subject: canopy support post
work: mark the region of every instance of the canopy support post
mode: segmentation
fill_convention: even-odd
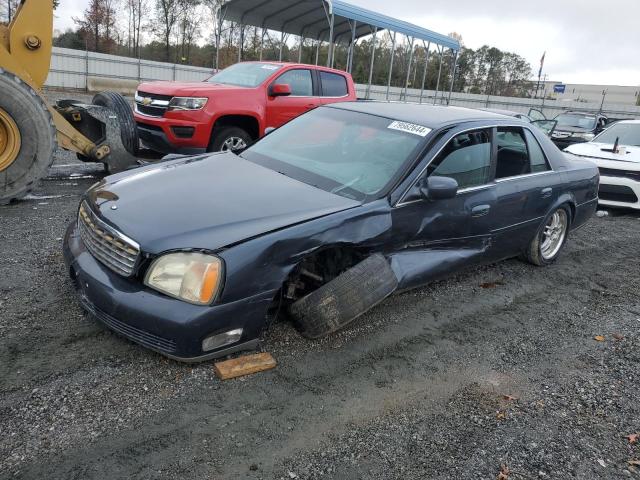
[[[304,37],[300,37],[300,42],[298,54],[298,63],[302,63],[302,58],[304,39],[305,41]]]
[[[263,59],[264,42],[265,38],[265,30],[263,27],[261,30],[261,39],[259,55],[259,60],[262,61]]]
[[[436,105],[439,90],[441,75],[443,61],[444,47],[439,47],[440,55],[439,68],[437,80],[436,88],[434,96],[434,100],[433,104]]]
[[[447,105],[449,105],[451,100],[452,92],[453,90],[456,73],[458,57],[459,51],[455,51],[454,59],[453,64],[453,68],[451,77],[451,81],[449,93],[447,101]]]
[[[412,37],[409,42],[409,46],[411,50],[408,64],[407,73],[404,91],[403,95],[405,103],[407,100],[408,87],[409,85],[410,77],[414,54],[414,46],[415,38]]]
[[[354,55],[355,51],[356,33],[357,26],[357,22],[358,21],[354,20],[352,26],[351,24],[352,30],[351,41],[349,50],[348,69],[348,73],[352,73]]]
[[[240,30],[239,42],[238,47],[238,62],[239,64],[242,60],[242,53],[244,41],[244,29],[245,29],[244,25],[240,24],[239,26]]]
[[[423,40],[423,46],[425,49],[425,64],[423,72],[420,97],[419,103],[422,104],[423,100],[423,97],[425,88],[426,78],[428,67],[429,56],[430,42],[427,45]]]
[[[393,64],[395,55],[396,37],[397,33],[395,32],[394,31],[392,42],[390,65],[388,77],[388,80],[386,94],[386,98],[387,102],[389,100],[389,96],[392,76],[393,68]]]
[[[316,47],[315,61],[315,65],[318,66],[319,62],[319,55],[320,51],[321,41],[318,39]]]
[[[285,34],[283,31],[281,34],[281,38],[279,52],[279,61],[282,62],[283,51],[283,47],[285,42]]]
[[[331,68],[333,64],[334,50],[334,26],[335,18],[332,12],[329,21],[329,42],[328,53],[327,66]]]
[[[375,27],[374,30],[372,39],[371,56],[369,74],[368,83],[365,98],[368,99],[370,98],[370,93],[373,77],[375,59],[377,34],[378,28],[379,27]]]

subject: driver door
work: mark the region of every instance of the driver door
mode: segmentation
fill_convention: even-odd
[[[292,92],[290,96],[268,96],[266,109],[267,127],[277,128],[304,113],[318,106],[319,98],[313,94],[315,91],[313,77],[311,70],[307,69],[293,69],[285,72],[274,80],[269,88],[276,84],[288,84],[291,88]]]
[[[456,135],[447,142],[427,168],[416,184],[392,211],[393,231],[396,254],[392,255],[397,273],[400,273],[401,288],[411,288],[450,274],[465,267],[485,262],[491,245],[491,233],[496,223],[496,188],[492,180],[492,129],[480,129]],[[418,187],[423,179],[430,176],[442,176],[452,178],[458,182],[459,190],[454,198],[436,201],[425,199]]]

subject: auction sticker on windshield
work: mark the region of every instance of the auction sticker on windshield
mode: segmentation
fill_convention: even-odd
[[[429,128],[419,125],[406,122],[394,121],[387,127],[390,129],[409,133],[417,135],[422,137],[426,137],[431,131]]]

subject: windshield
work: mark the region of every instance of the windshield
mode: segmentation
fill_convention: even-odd
[[[618,123],[613,125],[603,132],[593,140],[594,142],[610,144],[614,144],[619,137],[619,145],[640,146],[640,123]]]
[[[560,114],[555,119],[558,123],[557,128],[563,127],[567,127],[576,128],[587,130],[593,130],[596,125],[596,117],[591,115],[569,114]]]
[[[253,88],[257,87],[261,84],[275,72],[283,67],[268,63],[238,63],[227,68],[210,77],[207,81],[211,83],[230,85]]]
[[[380,193],[402,173],[404,165],[412,158],[412,154],[430,130],[416,125],[402,123],[376,116],[333,108],[319,108],[296,119],[270,134],[241,154],[244,158],[321,189],[354,199],[361,200]],[[410,129],[421,133],[409,133]]]

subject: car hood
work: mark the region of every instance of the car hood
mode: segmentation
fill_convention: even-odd
[[[272,231],[358,206],[359,202],[324,191],[243,159],[231,153],[220,153],[171,161],[108,177],[88,191],[86,196],[91,207],[100,217],[119,231],[139,243],[143,251],[154,254],[177,249],[194,249],[217,250]]]
[[[585,143],[575,144],[568,147],[564,150],[577,155],[594,159],[599,159],[629,163],[640,164],[640,147],[619,145],[626,148],[626,154],[617,154],[610,151],[604,151],[613,149],[613,145],[609,144],[594,142],[587,142]]]
[[[217,92],[228,92],[234,90],[247,90],[243,87],[203,82],[181,82],[160,81],[156,82],[141,83],[137,91],[159,95],[174,96],[184,96],[207,95],[215,94]]]
[[[568,126],[557,126],[554,132],[555,133],[589,133],[593,132],[594,128],[584,128]]]

